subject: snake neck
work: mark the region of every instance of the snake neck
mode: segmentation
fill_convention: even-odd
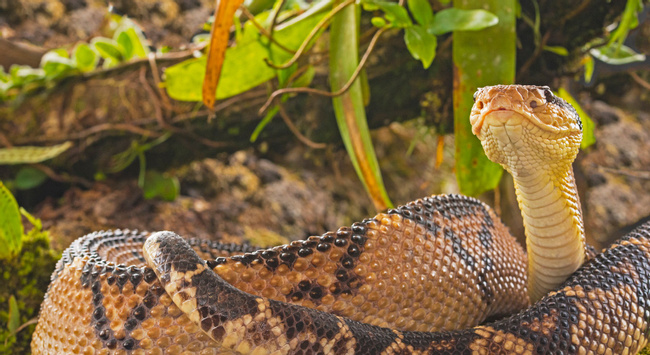
[[[528,270],[528,290],[530,301],[535,302],[549,292],[554,290],[585,262],[585,237],[580,204],[573,172],[570,166],[561,173],[553,173],[541,170],[530,173],[524,176],[513,174],[518,202],[524,222],[529,263]]]

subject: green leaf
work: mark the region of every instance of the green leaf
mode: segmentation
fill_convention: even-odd
[[[132,27],[119,34],[125,33],[128,37],[132,46],[131,58],[145,58],[150,51],[148,47],[143,44],[144,40],[143,36],[141,32],[136,30],[136,29]]]
[[[586,83],[590,83],[593,77],[595,67],[595,63],[593,57],[587,54],[583,60],[584,64],[584,79]]]
[[[628,46],[622,45],[619,46],[617,44],[591,49],[589,53],[594,57],[606,63],[613,65],[619,65],[628,64],[628,63],[645,61],[646,57],[645,55],[636,52]]]
[[[311,83],[312,82],[314,77],[315,77],[315,70],[313,66],[309,65],[305,71],[304,73],[303,73],[297,78],[292,82],[291,87],[308,87]]]
[[[453,31],[475,31],[494,26],[498,24],[499,18],[491,12],[482,9],[474,10],[468,10],[454,7],[439,11],[435,15],[433,20],[427,28],[430,34],[438,35]],[[481,5],[477,3],[476,6]]]
[[[34,146],[27,146],[7,148],[0,148],[0,165],[14,164],[37,163],[56,157],[72,146],[72,142],[68,141],[58,145],[42,147]]]
[[[389,22],[392,27],[404,28],[412,25],[412,22],[405,8],[401,6],[395,2],[381,1],[371,0],[365,0],[364,3],[369,4],[376,6],[384,12],[386,18]]]
[[[279,111],[279,105],[275,105],[269,109],[265,115],[265,116],[258,124],[251,135],[250,140],[251,143],[255,142],[258,139],[259,135],[265,127],[266,127]]]
[[[456,151],[456,174],[461,193],[476,196],[497,186],[503,171],[499,165],[492,162],[485,156],[480,141],[472,134],[469,116],[473,103],[473,95],[477,88],[489,85],[514,83],[515,74],[516,33],[515,28],[515,0],[454,0],[454,6],[471,9],[481,7],[493,12],[498,16],[498,24],[479,32],[457,31],[453,33],[454,39],[452,50],[454,66],[454,89],[453,93],[455,145]],[[486,65],[485,59],[489,57],[490,65]]]
[[[75,48],[73,52],[73,58],[76,63],[76,67],[83,72],[87,72],[91,71],[95,69],[99,58],[97,54],[91,47],[84,43],[79,43]]]
[[[174,201],[178,195],[180,190],[179,182],[177,178],[173,176],[155,171],[146,171],[143,189],[143,192],[145,199],[151,199],[157,197],[167,201]]]
[[[421,61],[426,70],[431,65],[436,53],[437,40],[436,36],[429,34],[423,26],[416,25],[405,28],[404,39],[407,47],[413,57]]]
[[[74,62],[67,57],[67,53],[64,55],[62,55],[61,51],[49,51],[42,57],[41,62],[41,66],[45,74],[49,78],[54,78],[59,77],[65,74],[74,69]]]
[[[594,126],[595,128],[593,121],[590,117],[582,108],[577,101],[568,91],[561,87],[560,87],[558,91],[557,95],[562,98],[574,107],[577,113],[580,117],[582,122],[583,132],[583,136],[581,144],[581,149],[585,149],[595,143]]]
[[[7,324],[8,330],[11,335],[15,335],[16,332],[20,325],[20,311],[15,297],[12,294],[9,299],[9,305],[8,322]]]
[[[32,215],[22,207],[20,207],[20,212],[33,226],[36,231],[39,232],[42,230],[42,224],[41,220],[37,218]]]
[[[292,55],[273,44],[269,47],[274,55],[270,55],[266,39],[261,39],[258,30],[248,21],[245,26],[242,41],[227,49],[216,95],[217,99],[222,99],[237,95],[276,77],[277,71],[266,64],[263,59],[272,57],[275,62],[283,62],[289,59]],[[165,81],[167,93],[174,99],[182,101],[201,101],[203,80],[205,74],[206,56],[199,58],[187,60],[166,69],[165,74]],[[311,30],[324,15],[323,13],[316,13],[298,21],[294,21],[279,28],[274,31],[274,38],[285,46],[294,50],[298,48]]]
[[[376,27],[381,28],[385,26],[387,24],[385,19],[382,17],[372,17],[371,20],[371,24]]]
[[[134,47],[132,42],[131,39],[126,32],[120,32],[117,36],[116,41],[118,45],[124,59],[127,60],[131,59],[133,56]]]
[[[338,127],[347,152],[358,176],[363,183],[377,210],[384,210],[392,205],[384,186],[379,166],[373,146],[366,118],[361,81],[358,77],[344,94],[332,98],[333,105]],[[349,80],[359,63],[358,48],[359,25],[357,21],[358,5],[350,5],[337,14],[333,19],[330,30],[330,70],[329,77],[332,91],[338,90]]]
[[[100,55],[102,57],[106,59],[112,59],[114,63],[118,63],[123,60],[123,56],[120,50],[117,42],[111,39],[100,37],[92,39],[91,43]]]
[[[24,232],[18,205],[14,197],[0,180],[0,259],[6,259],[18,254],[22,246],[22,236]]]
[[[568,56],[568,51],[565,47],[559,46],[544,46],[543,49],[544,50],[554,53],[561,56]]]
[[[31,167],[22,167],[17,173],[15,179],[14,185],[17,189],[21,190],[25,190],[33,188],[38,186],[46,180],[47,176],[44,172],[38,169]]]
[[[433,11],[430,4],[428,0],[408,0],[407,3],[410,11],[417,23],[424,26],[429,24],[434,20]]]

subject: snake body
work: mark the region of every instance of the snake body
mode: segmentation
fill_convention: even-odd
[[[525,148],[538,143],[524,138],[531,133],[556,146],[576,142],[576,114],[543,87],[499,86],[479,90],[471,121],[490,158],[503,164],[514,175],[529,242],[528,257],[489,207],[474,199],[458,195],[434,196],[418,200],[339,230],[286,245],[263,250],[191,239],[187,241],[172,232],[140,233],[133,231],[96,232],[76,240],[64,253],[52,277],[32,343],[33,353],[134,354],[224,353],[265,354],[634,354],[647,343],[650,314],[650,224],[644,225],[595,257],[588,258],[584,246],[584,234],[570,166],[576,152],[555,154],[532,154],[534,164],[551,164],[545,175],[520,163],[532,155]],[[484,325],[476,325],[528,307],[530,298],[536,303],[515,315]],[[538,263],[546,258],[550,265]]]

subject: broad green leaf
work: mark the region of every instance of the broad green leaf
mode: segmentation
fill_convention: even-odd
[[[10,69],[11,82],[16,86],[39,80],[43,79],[45,75],[45,71],[40,68],[32,68],[28,66],[18,65],[12,65]]]
[[[376,6],[384,12],[386,18],[390,23],[392,27],[404,28],[413,24],[405,8],[401,6],[395,2],[384,1],[370,0],[365,0],[364,3],[369,4]]]
[[[100,37],[92,39],[91,43],[100,55],[102,57],[106,59],[112,59],[114,63],[118,63],[123,60],[123,56],[120,50],[117,42],[111,39]]]
[[[419,24],[423,26],[427,25],[431,23],[433,19],[433,12],[430,4],[428,0],[408,0],[407,2],[409,10],[415,19]]]
[[[178,195],[180,190],[178,179],[176,177],[155,171],[147,171],[145,175],[145,180],[143,188],[143,192],[145,199],[151,199],[157,197],[167,201],[174,201]]]
[[[480,141],[472,134],[469,120],[469,116],[473,102],[473,95],[477,88],[489,85],[514,83],[515,74],[515,46],[516,42],[515,23],[515,0],[454,0],[454,6],[463,9],[483,8],[494,13],[498,18],[498,24],[477,32],[455,31],[452,50],[454,65],[454,90],[453,94],[456,159],[456,174],[461,193],[474,196],[496,187],[502,174],[502,168],[488,159],[484,153]]]
[[[582,108],[577,101],[568,91],[561,87],[558,91],[558,96],[562,98],[574,107],[581,119],[583,130],[583,136],[581,144],[581,149],[585,149],[595,143],[594,126],[595,128],[593,121],[590,117]]]
[[[37,146],[27,146],[7,148],[0,148],[0,165],[14,164],[37,163],[56,157],[72,146],[72,143],[68,141],[58,145],[41,147]]]
[[[74,68],[74,61],[68,58],[65,52],[65,56],[61,55],[60,51],[50,51],[43,56],[41,60],[41,66],[45,74],[49,78],[54,78],[59,77],[67,73]]]
[[[99,59],[97,54],[91,47],[84,43],[79,43],[75,48],[73,54],[74,61],[76,62],[76,67],[83,72],[88,72],[94,70],[96,66]]]
[[[44,172],[38,169],[31,167],[27,166],[20,169],[17,173],[15,179],[14,185],[17,189],[21,190],[25,190],[33,188],[38,186],[46,180],[47,176]]]
[[[242,93],[275,77],[277,73],[275,69],[270,67],[264,62],[264,58],[271,57],[266,40],[262,41],[258,30],[251,24],[246,23],[242,37],[243,41],[227,49],[216,95],[217,99],[222,99]],[[167,93],[174,99],[182,101],[202,101],[202,88],[206,65],[206,56],[199,58],[187,60],[166,69],[165,78]],[[274,38],[285,46],[294,50],[298,48],[311,30],[325,14],[323,13],[316,13],[311,16],[277,29],[274,33]],[[292,55],[274,45],[269,46],[273,52],[272,57],[276,63],[288,60]]]
[[[21,222],[21,218],[17,202],[11,193],[0,180],[0,259],[6,259],[18,254],[22,246],[22,236],[24,232],[23,227]]]
[[[632,49],[624,45],[617,46],[619,45],[614,44],[598,48],[591,49],[589,53],[594,57],[608,64],[617,65],[628,64],[628,63],[645,61],[646,57],[644,54],[637,53]]]
[[[437,37],[427,32],[427,30],[423,27],[418,25],[415,25],[405,28],[404,40],[409,51],[414,58],[421,61],[426,70],[431,64],[435,56],[437,43]]]
[[[494,26],[499,22],[499,18],[494,13],[481,9],[465,9],[455,7],[442,10],[435,14],[433,20],[427,28],[430,34],[438,35],[453,31],[475,31]],[[467,1],[465,2],[473,3],[473,1]],[[479,8],[479,3],[475,5]],[[496,8],[492,10],[496,13]]]
[[[370,196],[377,210],[384,210],[392,205],[384,186],[381,174],[370,136],[365,113],[362,88],[358,77],[344,94],[332,98],[334,110],[341,136],[351,161],[359,177]],[[357,17],[358,5],[351,5],[342,10],[333,18],[330,30],[330,82],[332,91],[337,91],[350,79],[359,62],[358,54],[359,46],[358,42],[359,28]]]
[[[15,297],[12,294],[9,299],[9,309],[7,327],[10,334],[14,335],[20,325],[20,311]]]

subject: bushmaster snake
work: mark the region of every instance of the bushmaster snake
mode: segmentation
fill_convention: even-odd
[[[581,214],[571,168],[581,137],[581,122],[574,109],[545,87],[511,85],[478,89],[471,117],[472,127],[490,158],[504,166],[514,177],[527,235],[527,256],[490,208],[475,199],[456,195],[426,197],[335,232],[277,247],[252,252],[244,247],[197,240],[186,241],[172,232],[142,233],[131,231],[97,232],[78,239],[66,250],[53,275],[31,345],[34,353],[268,354],[634,354],[647,343],[650,310],[650,225],[646,224],[591,259],[586,252]],[[476,324],[527,308],[530,298],[535,304],[514,315],[482,326]]]

